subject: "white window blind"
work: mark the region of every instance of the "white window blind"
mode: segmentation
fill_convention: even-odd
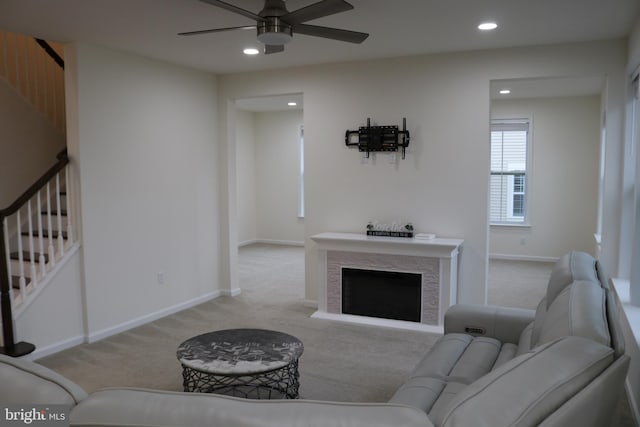
[[[299,171],[298,194],[298,218],[304,218],[305,213],[304,208],[304,143],[304,129],[303,125],[300,125],[299,144]]]
[[[490,222],[494,224],[522,224],[526,222],[528,177],[527,172],[528,167],[529,119],[514,119],[512,120],[493,120],[491,126],[491,167],[490,190]]]

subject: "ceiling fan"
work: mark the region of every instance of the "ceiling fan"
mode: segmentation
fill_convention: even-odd
[[[290,41],[294,33],[302,34],[353,43],[362,43],[370,34],[328,27],[303,24],[308,21],[353,9],[351,4],[343,0],[323,0],[290,12],[286,9],[285,0],[265,0],[264,7],[258,14],[254,13],[224,1],[216,0],[199,0],[205,3],[245,16],[256,21],[256,25],[211,29],[177,33],[178,35],[189,36],[240,29],[257,29],[257,35],[258,41],[265,45],[264,49],[265,55],[284,51],[284,45]]]

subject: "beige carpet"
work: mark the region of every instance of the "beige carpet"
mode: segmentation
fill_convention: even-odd
[[[438,337],[432,334],[345,324],[309,318],[314,310],[303,305],[304,279],[304,250],[298,247],[255,245],[241,249],[239,278],[243,292],[237,298],[223,297],[92,344],[84,344],[38,361],[73,380],[89,391],[108,386],[131,386],[175,390],[182,390],[181,369],[175,355],[177,346],[188,337],[218,329],[245,327],[274,329],[291,334],[301,339],[306,348],[300,362],[300,393],[303,398],[344,401],[387,401],[417,362]]]
[[[300,362],[300,393],[302,398],[341,401],[387,401],[438,336],[433,334],[346,324],[309,318],[314,310],[303,305],[304,285],[304,250],[300,247],[253,245],[241,248],[239,278],[243,293],[236,298],[223,297],[92,344],[84,344],[38,361],[65,375],[89,391],[108,386],[130,386],[182,391],[181,369],[175,357],[176,346],[189,337],[217,329],[245,327],[274,329],[292,334],[303,341],[305,350]],[[490,261],[488,299],[490,304],[534,308],[544,292],[552,264],[503,261]],[[625,401],[621,426],[633,426],[629,409]]]
[[[488,304],[524,308],[535,309],[539,301],[544,297],[548,280],[554,263],[544,262],[516,261],[506,260],[490,260],[489,265],[487,298]]]

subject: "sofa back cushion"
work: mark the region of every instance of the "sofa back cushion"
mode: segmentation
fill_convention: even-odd
[[[74,406],[83,399],[87,397],[87,393],[78,385],[44,366],[31,362],[0,355],[0,384],[4,384],[0,389],[0,401],[4,404],[61,404]]]
[[[564,289],[567,286],[576,280],[582,280],[598,282],[598,276],[596,270],[596,260],[588,253],[572,251],[565,254],[557,261],[551,273],[547,288],[546,299],[548,308],[552,304],[555,299]]]
[[[546,295],[537,307],[535,319],[532,327],[530,341],[521,340],[519,354],[537,346],[563,336],[575,335],[590,339],[607,346],[612,346],[612,339],[609,324],[610,320],[608,311],[610,303],[608,290],[601,283],[597,269],[597,261],[591,256],[582,252],[569,252],[559,259],[552,272],[548,285]]]
[[[613,361],[613,349],[585,338],[570,336],[561,338],[542,345],[507,362],[474,382],[461,391],[453,398],[441,419],[433,420],[435,425],[444,427],[463,426],[485,427],[506,426],[519,427],[536,426],[602,373]]]
[[[382,403],[345,403],[304,400],[256,400],[230,397],[209,393],[191,393],[122,388],[124,389],[104,389],[94,392],[71,411],[69,424],[73,427],[204,427],[281,427],[387,427],[391,426],[414,427],[427,427],[432,425],[424,412],[411,406]]]
[[[593,340],[604,345],[611,346],[611,339],[607,320],[606,291],[597,282],[578,280],[566,287],[555,299],[546,312],[536,341],[533,346],[551,341],[562,336],[579,336]]]

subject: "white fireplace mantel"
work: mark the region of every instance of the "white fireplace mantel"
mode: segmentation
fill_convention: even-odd
[[[369,236],[365,234],[325,232],[310,237],[318,245],[319,263],[319,277],[318,310],[313,317],[393,327],[433,331],[442,329],[445,309],[457,302],[457,276],[459,251],[463,243],[463,239],[447,239],[443,238],[425,239]],[[395,271],[420,269],[419,264],[435,266],[437,281],[423,290],[423,302],[425,314],[421,323],[372,318],[342,314],[339,299],[341,284],[337,283],[335,270],[343,265],[347,267],[360,267],[356,263],[366,263],[365,268],[377,268],[375,264],[386,255],[393,261],[391,266],[384,262],[386,270]],[[345,262],[336,261],[343,257]]]

